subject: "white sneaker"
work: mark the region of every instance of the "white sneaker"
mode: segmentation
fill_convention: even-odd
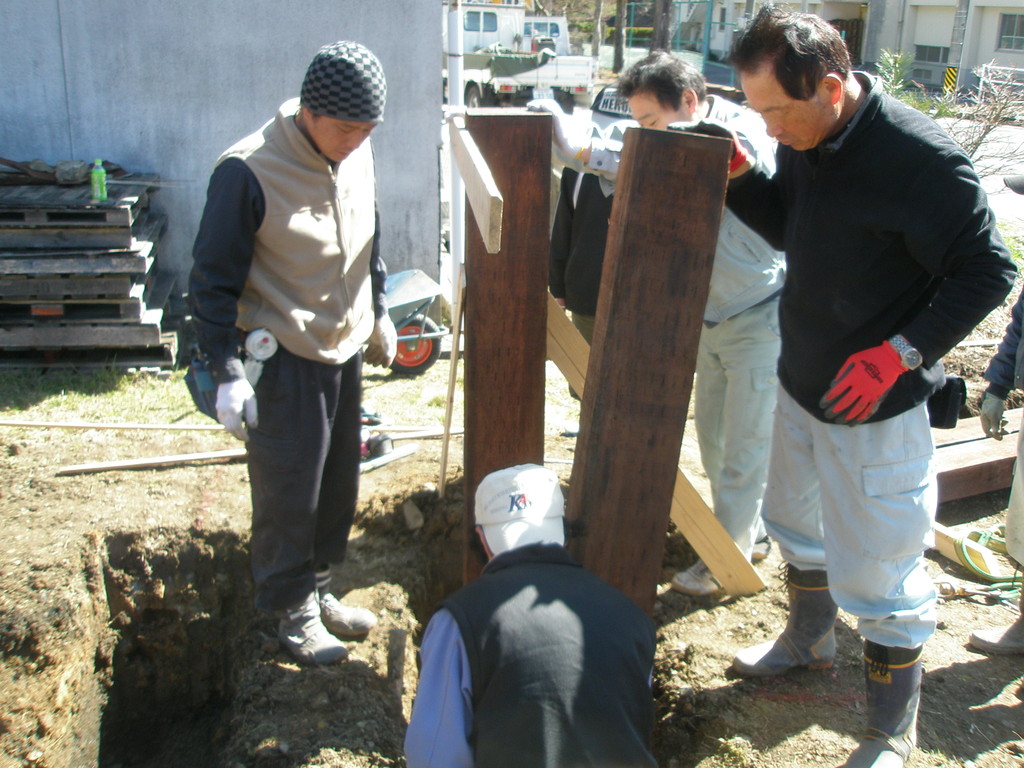
[[[343,605],[331,593],[327,592],[320,595],[320,617],[327,630],[335,636],[350,637],[365,635],[376,625],[377,619],[372,612],[364,608]]]
[[[324,665],[346,660],[348,653],[346,647],[329,632],[321,620],[318,603],[314,595],[310,595],[302,604],[290,610],[279,613],[280,619],[278,631],[278,638],[282,646],[287,650],[299,661],[303,663]]]
[[[721,589],[721,585],[710,572],[702,560],[699,560],[687,570],[676,573],[671,582],[671,588],[685,594],[695,596],[705,596],[713,594]]]

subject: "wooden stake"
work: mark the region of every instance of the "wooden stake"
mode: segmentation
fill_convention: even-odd
[[[462,320],[464,312],[465,290],[465,265],[461,265],[457,275],[457,282],[454,293],[456,300],[454,310],[452,340],[447,391],[443,429],[444,433],[441,451],[438,488],[439,498],[444,498],[446,487],[449,449],[458,364],[461,348]]]

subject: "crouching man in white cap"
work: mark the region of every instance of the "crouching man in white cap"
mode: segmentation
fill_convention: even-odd
[[[457,768],[614,766],[620,768],[657,765],[648,747],[653,724],[653,700],[650,685],[656,634],[652,620],[629,598],[573,561],[564,546],[564,503],[556,474],[540,466],[525,464],[490,473],[478,486],[475,503],[477,530],[489,560],[480,577],[445,599],[429,622],[422,642],[420,682],[405,742],[408,768]]]

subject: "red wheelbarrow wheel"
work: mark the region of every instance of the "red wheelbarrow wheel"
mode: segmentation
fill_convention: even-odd
[[[396,355],[391,367],[392,372],[407,375],[420,375],[428,369],[439,359],[441,351],[440,337],[405,341],[399,341]],[[436,323],[429,318],[422,315],[418,315],[397,332],[400,337],[418,334],[422,331],[426,334],[438,333],[439,329]]]

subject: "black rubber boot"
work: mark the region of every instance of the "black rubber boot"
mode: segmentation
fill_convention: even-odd
[[[764,676],[779,675],[795,668],[824,669],[832,665],[836,652],[834,626],[838,611],[829,591],[826,572],[822,570],[801,571],[788,564],[787,576],[790,610],[786,627],[778,638],[740,651],[733,660],[733,669],[742,676]]]
[[[858,746],[842,768],[902,768],[916,745],[916,727],[922,677],[921,648],[909,649],[879,645],[865,640],[864,657],[868,710],[868,727]]]

